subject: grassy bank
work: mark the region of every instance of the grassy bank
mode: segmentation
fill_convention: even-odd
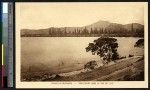
[[[22,76],[21,80],[24,81],[92,81],[90,80],[99,81],[128,81],[132,80],[130,81],[144,80],[144,59],[141,57],[132,57],[130,58],[119,60],[114,64],[109,65],[109,64],[98,68],[91,71],[86,72],[82,72],[78,74],[74,75],[67,76],[55,75],[52,74],[47,72],[45,73],[35,73],[29,72],[31,73],[22,74]]]

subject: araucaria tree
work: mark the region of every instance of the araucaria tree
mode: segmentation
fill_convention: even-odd
[[[104,64],[110,62],[110,61],[114,61],[118,59],[119,59],[119,55],[117,51],[118,46],[117,39],[113,38],[105,37],[101,37],[95,40],[94,41],[93,43],[89,43],[88,47],[86,47],[86,51],[89,52],[87,51],[91,51],[94,56],[96,54],[103,58],[103,62]]]

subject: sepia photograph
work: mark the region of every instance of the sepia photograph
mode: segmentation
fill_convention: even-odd
[[[23,85],[27,84],[31,87],[29,83],[41,83],[41,85],[46,85],[42,83],[47,83],[50,87],[56,87],[59,85],[63,87],[68,87],[74,84],[88,87],[105,87],[111,87],[111,84],[124,83],[119,87],[130,85],[129,87],[147,87],[148,72],[147,43],[147,30],[148,32],[147,23],[147,3],[133,2],[129,3],[121,2],[114,3],[98,2],[99,3],[89,2],[80,3],[74,2],[55,2],[43,3],[27,2],[21,3],[17,2],[16,5],[16,66],[16,83],[18,83],[17,87],[26,87]],[[109,81],[108,86],[101,83],[106,82]],[[32,87],[40,87],[40,86],[35,85]],[[140,85],[138,86],[138,82]]]

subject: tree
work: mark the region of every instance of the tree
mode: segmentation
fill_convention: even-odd
[[[66,28],[64,31],[64,34],[67,34]]]
[[[144,39],[140,39],[135,43],[134,47],[140,47],[144,48]]]
[[[49,30],[49,35],[53,34],[52,33],[51,27]]]
[[[115,61],[115,60],[119,59],[119,55],[117,51],[118,46],[117,39],[113,38],[105,37],[101,37],[95,40],[94,41],[93,43],[89,43],[88,47],[86,47],[86,51],[88,52],[91,51],[93,55],[97,54],[98,55],[101,57],[103,57],[103,61],[107,63],[111,61]]]
[[[86,27],[85,27],[82,32],[82,34],[89,34],[89,33]]]
[[[93,34],[93,29],[91,28],[90,34]]]

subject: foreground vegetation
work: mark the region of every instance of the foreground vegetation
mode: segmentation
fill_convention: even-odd
[[[109,65],[109,64],[98,68],[96,69],[91,70],[93,71],[82,72],[78,74],[69,76],[62,76],[58,74],[56,75],[52,74],[48,72],[40,72],[36,73],[32,72],[28,73],[22,73],[21,77],[22,75],[21,81],[92,81],[90,80],[99,81],[139,81],[144,80],[144,58],[142,57],[130,57],[132,58],[124,59],[120,60],[115,63],[116,64]]]

